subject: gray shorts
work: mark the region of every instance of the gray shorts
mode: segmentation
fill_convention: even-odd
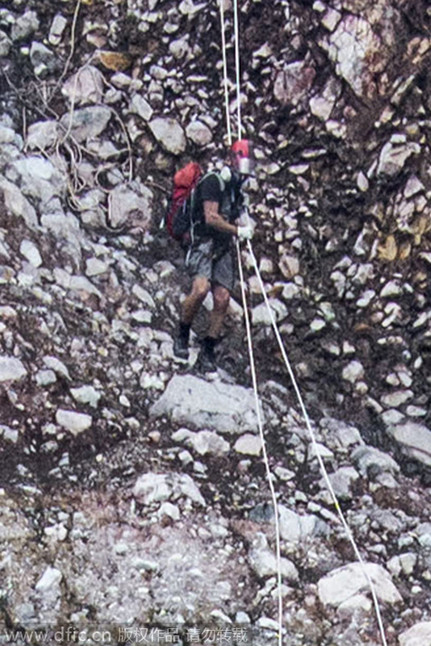
[[[186,254],[185,264],[193,280],[198,276],[202,276],[208,279],[212,285],[220,285],[232,292],[234,287],[236,276],[233,244],[219,246],[211,239],[195,240],[189,248]]]

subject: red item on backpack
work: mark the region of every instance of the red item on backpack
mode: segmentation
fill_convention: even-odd
[[[189,162],[186,166],[179,170],[174,176],[174,186],[172,195],[170,205],[165,217],[165,224],[170,236],[177,240],[182,240],[188,224],[185,220],[186,203],[192,194],[202,176],[203,172],[201,166],[196,162]]]

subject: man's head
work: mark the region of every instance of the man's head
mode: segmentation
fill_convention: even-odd
[[[254,174],[254,160],[252,146],[251,142],[247,139],[240,139],[233,143],[230,150],[230,162],[233,169],[235,171],[241,176],[248,176]]]

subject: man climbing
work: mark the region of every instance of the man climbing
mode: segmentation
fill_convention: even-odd
[[[237,224],[245,200],[241,188],[244,181],[253,171],[253,161],[251,145],[248,140],[242,139],[234,143],[230,150],[227,165],[218,173],[209,173],[201,181],[196,189],[193,238],[187,252],[185,264],[192,278],[192,286],[182,305],[179,328],[174,344],[174,353],[179,359],[187,360],[190,331],[193,320],[206,296],[211,289],[213,297],[213,309],[211,313],[207,336],[203,340],[196,367],[205,372],[215,369],[215,348],[219,339],[222,326],[228,307],[235,280],[235,260],[233,239],[250,240],[254,234],[251,224],[241,225]]]

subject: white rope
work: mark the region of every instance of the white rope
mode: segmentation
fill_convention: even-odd
[[[283,607],[281,561],[281,546],[279,522],[279,513],[276,495],[266,447],[257,381],[250,322],[248,311],[239,241],[237,240],[236,247],[243,305],[251,372],[254,394],[257,420],[262,449],[262,455],[265,466],[274,511],[275,527],[277,583],[278,609],[278,646],[282,646],[283,616]],[[237,98],[237,111],[238,119],[237,124],[238,140],[242,135],[241,118],[239,37],[237,0],[234,0],[234,25],[236,80]],[[225,97],[229,144],[231,144],[231,136],[227,76],[225,29],[223,6],[223,0],[219,0],[220,4],[223,60]]]
[[[250,240],[247,245],[258,281],[283,358],[297,397],[316,455],[323,476],[344,529],[362,569],[370,589],[375,609],[383,646],[387,646],[387,642],[378,599],[373,581],[368,573],[363,559],[342,511],[320,453],[307,411],[292,369],[270,305]],[[279,646],[282,646],[282,601],[281,578],[281,558],[278,507],[269,464],[264,435],[260,409],[250,323],[247,306],[239,243],[237,241],[237,253],[248,345],[253,386],[255,396],[258,424],[262,445],[262,451],[275,512],[276,547],[277,553],[277,572],[279,607],[279,632],[278,636]],[[238,140],[242,132],[241,117],[240,73],[239,42],[238,9],[237,0],[233,0],[234,17],[236,79],[238,125]],[[225,100],[228,107],[228,97],[227,74],[224,27],[223,0],[220,0],[222,27],[223,59],[225,84]],[[230,133],[230,123],[229,110],[227,106],[227,119]]]
[[[361,565],[372,595],[383,646],[387,646],[387,642],[379,604],[374,584],[366,569],[366,567],[355,540],[345,518],[340,506],[319,450],[314,432],[311,425],[309,417],[287,354],[273,314],[250,241],[247,241],[247,246],[259,284],[270,318],[273,329],[284,361],[294,388],[306,425],[308,431],[325,481],[342,524],[354,550],[357,558]]]
[[[241,104],[240,81],[240,67],[239,44],[239,32],[238,9],[238,5],[237,0],[233,0],[234,16],[234,26],[235,48],[235,57],[236,79],[237,101],[237,125],[238,139],[241,139],[242,134],[241,113]]]
[[[224,0],[219,0],[220,6],[221,31],[222,45],[223,74],[224,82],[225,107],[226,117],[226,122],[228,142],[229,148],[232,144],[232,137],[230,116],[229,103],[229,95],[228,82],[227,67],[226,46],[225,31],[224,8]]]
[[[279,645],[281,646],[282,642],[282,630],[283,608],[282,596],[281,553],[279,518],[276,494],[274,488],[272,474],[270,468],[263,428],[261,409],[258,392],[258,388],[252,340],[251,328],[246,296],[244,279],[240,251],[239,240],[236,244],[242,300],[247,337],[251,374],[254,393],[258,428],[262,447],[262,454],[274,509],[276,549],[277,569],[278,605],[278,621],[279,625],[278,640]]]

